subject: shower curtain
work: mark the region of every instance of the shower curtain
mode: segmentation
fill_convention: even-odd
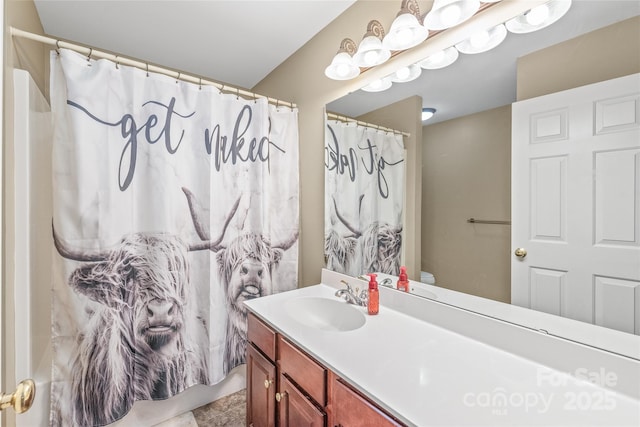
[[[195,384],[216,384],[232,369],[245,362],[246,314],[243,301],[297,287],[298,191],[298,143],[297,110],[272,107],[264,99],[250,100],[219,92],[215,87],[196,85],[103,60],[92,60],[70,50],[51,52],[51,98],[54,121],[53,163],[53,291],[52,333],[53,349],[51,424],[56,425],[106,425],[124,416],[138,399],[166,399]]]
[[[354,276],[375,272],[381,272],[397,275],[399,271],[402,246],[404,179],[404,146],[402,135],[352,123],[327,119],[325,133],[325,258],[328,269]]]

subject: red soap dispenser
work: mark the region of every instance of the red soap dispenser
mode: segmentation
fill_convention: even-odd
[[[368,315],[374,315],[378,314],[379,310],[379,295],[378,284],[376,280],[377,274],[369,274],[370,277],[368,295],[368,299],[367,303],[368,307]]]
[[[406,272],[406,267],[401,265],[400,270],[399,278],[397,282],[397,289],[405,292],[409,292],[409,284]]]

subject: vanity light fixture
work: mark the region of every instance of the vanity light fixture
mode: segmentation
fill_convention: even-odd
[[[392,80],[388,77],[384,77],[384,78],[376,80],[369,84],[360,89],[367,92],[380,92],[389,89],[392,85]]]
[[[455,62],[459,58],[459,53],[457,49],[453,46],[450,47],[431,55],[417,64],[424,69],[438,69],[443,68]]]
[[[435,115],[436,109],[434,108],[422,108],[422,113],[421,118],[423,122],[428,120],[433,117],[434,113]]]
[[[402,0],[401,7],[388,32],[384,37],[382,42],[384,47],[392,51],[406,50],[419,44],[426,40],[429,34],[428,30],[422,25],[419,7],[416,0]]]
[[[325,70],[325,75],[334,80],[348,80],[357,77],[360,73],[360,68],[355,63],[352,57],[356,50],[356,46],[354,41],[348,38],[344,38],[340,44],[340,48],[329,66]]]
[[[376,20],[371,20],[367,27],[367,31],[359,45],[357,51],[353,57],[355,64],[360,67],[365,68],[376,66],[386,62],[390,57],[390,51],[382,45],[382,41],[384,34],[384,28],[380,22]]]
[[[427,29],[434,30],[442,30],[453,27],[465,21],[475,14],[480,8],[480,0],[435,0],[432,9],[424,18],[424,25]]]
[[[391,75],[390,78],[392,82],[400,83],[409,82],[414,80],[418,78],[421,74],[422,70],[419,66],[415,64],[411,64],[411,65],[401,68]]]
[[[485,52],[494,48],[504,41],[507,35],[507,31],[503,23],[487,30],[484,30],[474,34],[469,38],[459,43],[455,46],[459,52],[467,54],[473,54]]]
[[[535,7],[524,13],[510,20],[505,23],[506,27],[510,32],[520,34],[534,32],[550,25],[558,20],[567,13],[571,6],[572,0],[552,0],[548,2]]]

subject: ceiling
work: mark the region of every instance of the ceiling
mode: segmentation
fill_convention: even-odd
[[[51,0],[35,0],[36,7],[46,34],[200,76],[249,90],[356,1],[354,0],[299,0],[295,1],[251,0],[77,0],[73,1]],[[476,55],[461,55],[457,62],[445,69],[424,71],[420,78],[410,83],[397,84],[383,93],[355,92],[328,105],[328,110],[354,117],[413,95],[421,95],[424,106],[434,107],[439,111],[429,124],[512,103],[516,96],[515,65],[518,57],[593,30],[640,14],[640,0],[574,0],[569,13],[558,22],[538,32],[524,35],[509,34],[500,46],[489,52]]]
[[[354,0],[273,1],[268,0],[80,0],[34,0],[45,33],[50,36],[109,51],[166,67],[205,77],[240,88],[250,89],[356,1]]]

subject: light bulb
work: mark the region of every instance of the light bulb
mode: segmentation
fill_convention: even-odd
[[[404,28],[397,31],[396,35],[397,43],[401,45],[403,45],[407,44],[412,40],[413,36],[413,31],[408,28]]]
[[[430,56],[429,59],[432,63],[441,63],[444,59],[445,55],[444,50],[442,50]]]
[[[372,50],[365,53],[363,58],[365,63],[369,65],[372,65],[376,63],[378,58],[378,54],[376,51]]]
[[[461,16],[461,9],[459,5],[455,4],[452,4],[442,9],[441,16],[441,20],[443,24],[447,26],[451,26],[457,23]]]
[[[527,23],[533,26],[536,26],[541,24],[548,18],[550,13],[549,8],[546,4],[542,4],[530,10],[526,15],[526,19]]]
[[[471,45],[477,48],[481,48],[487,44],[490,38],[489,33],[489,32],[485,30],[477,33],[476,33],[470,37],[469,41]]]
[[[372,89],[379,89],[381,86],[382,88],[382,81],[383,80],[379,79],[374,81],[369,85]]]
[[[403,67],[396,71],[396,78],[400,80],[404,80],[408,78],[409,77],[411,73],[409,67]]]
[[[349,67],[345,64],[338,64],[340,65],[336,66],[335,72],[337,76],[342,77],[348,75],[349,71]]]

